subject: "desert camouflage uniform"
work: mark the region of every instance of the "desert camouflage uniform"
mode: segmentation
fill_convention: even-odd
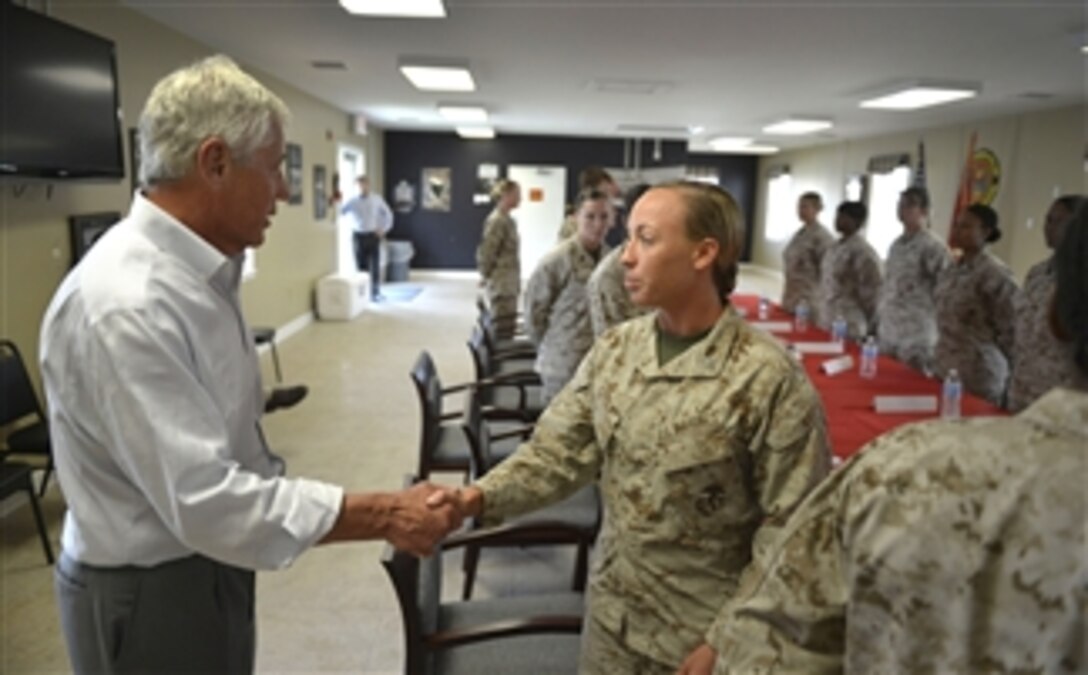
[[[939,279],[936,292],[937,318],[939,338],[936,347],[936,374],[943,377],[953,368],[959,372],[965,390],[999,405],[1003,403],[1015,335],[1014,298],[1018,290],[1012,274],[1006,266],[984,249],[971,259],[965,259],[945,269]]]
[[[781,306],[792,313],[801,299],[806,301],[810,309],[810,316],[815,319],[821,307],[820,295],[821,267],[823,256],[834,243],[834,237],[823,225],[816,223],[812,225],[804,225],[795,233],[783,251],[784,272],[785,278]]]
[[[1028,273],[1023,287],[1015,299],[1016,328],[1008,396],[1008,408],[1013,411],[1021,411],[1052,388],[1072,383],[1076,370],[1073,344],[1059,341],[1050,330],[1048,315],[1050,300],[1055,287],[1053,257],[1032,267]]]
[[[485,221],[481,242],[477,250],[477,263],[479,271],[485,280],[488,300],[497,324],[498,333],[505,336],[513,332],[513,318],[516,314],[521,282],[519,238],[515,220],[495,208]]]
[[[557,242],[561,242],[575,235],[578,229],[578,223],[575,215],[567,215],[561,224],[557,237]]]
[[[609,251],[604,245],[596,254],[588,252],[575,236],[562,242],[544,256],[528,281],[525,296],[526,326],[531,338],[537,345],[536,371],[540,374],[543,385],[541,394],[542,402],[546,404],[570,381],[582,359],[593,344],[594,336],[590,319],[586,285],[601,256]]]
[[[819,322],[822,327],[828,328],[833,320],[840,315],[847,321],[849,337],[856,338],[868,335],[875,326],[876,309],[882,282],[880,261],[876,252],[859,232],[836,242],[826,253],[822,263],[822,276],[821,295],[824,303]]]
[[[932,370],[934,351],[937,340],[935,290],[940,273],[952,263],[948,247],[928,229],[921,229],[915,232],[901,234],[891,246],[884,267],[884,278],[878,310],[878,338],[881,352],[921,370]]]
[[[829,472],[830,454],[823,412],[816,394],[803,371],[770,336],[747,325],[728,307],[707,336],[662,366],[658,363],[656,315],[635,318],[608,331],[595,343],[574,378],[545,411],[530,440],[480,481],[487,521],[530,511],[565,497],[598,479],[606,514],[594,553],[588,602],[589,622],[614,637],[599,649],[590,630],[583,638],[582,673],[619,673],[610,658],[616,640],[635,659],[676,669],[689,652],[708,640],[724,605],[732,596],[754,552],[767,546],[794,507]]]
[[[590,314],[594,336],[598,337],[610,327],[643,314],[647,311],[633,303],[624,285],[624,269],[621,259],[623,251],[622,246],[612,251],[598,265],[591,276],[587,285]]]
[[[1088,444],[1088,393],[1059,388],[1016,417],[929,422],[905,426],[878,439],[818,487],[790,521],[772,555],[753,563],[752,568],[768,568],[758,583],[739,592],[720,634],[717,674],[803,673],[807,675],[901,673],[1083,673],[1087,669],[1084,616],[1088,607],[1085,469]]]

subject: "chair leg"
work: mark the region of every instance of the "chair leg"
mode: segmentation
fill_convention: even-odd
[[[43,517],[41,512],[38,498],[35,492],[33,484],[28,473],[26,489],[30,502],[40,538],[47,561],[49,565],[54,565],[54,556]]]
[[[282,383],[282,375],[281,368],[275,343],[274,341],[270,341],[269,344],[277,383]]]
[[[465,546],[464,553],[463,569],[465,576],[462,599],[466,601],[471,599],[479,559],[480,551],[479,546]]]
[[[39,488],[38,497],[44,497],[47,489],[49,480],[54,470],[54,464],[52,456],[50,456],[48,463],[44,471],[43,477]]]
[[[576,592],[585,592],[586,580],[588,572],[589,544],[584,542],[578,545],[577,555],[572,586],[572,589]]]

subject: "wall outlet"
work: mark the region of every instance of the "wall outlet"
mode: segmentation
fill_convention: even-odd
[[[1032,217],[1027,218],[1027,219],[1025,224],[1027,229],[1033,229],[1035,224],[1035,219]]]

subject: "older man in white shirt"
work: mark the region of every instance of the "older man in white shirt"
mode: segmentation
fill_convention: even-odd
[[[390,494],[346,494],[342,487],[312,480],[283,477],[284,462],[269,450],[260,427],[263,398],[254,342],[239,305],[238,290],[243,249],[262,244],[277,202],[287,196],[281,166],[287,108],[278,98],[225,57],[212,57],[169,75],[155,86],[140,120],[143,194],[136,195],[129,215],[106,234],[64,280],[48,308],[41,332],[41,359],[58,477],[68,504],[55,580],[62,626],[74,672],[252,672],[255,642],[253,569],[284,569],[315,544],[342,540],[384,538],[404,549],[425,554],[460,519],[452,512],[437,513],[422,504],[431,486]]]

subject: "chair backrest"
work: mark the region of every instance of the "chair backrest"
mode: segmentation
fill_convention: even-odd
[[[466,438],[470,452],[471,463],[470,476],[472,480],[477,480],[486,474],[491,467],[492,462],[490,454],[490,435],[482,421],[481,406],[477,390],[473,387],[466,391],[462,420],[462,428]]]
[[[381,562],[392,583],[400,606],[405,640],[405,675],[422,675],[427,672],[430,654],[425,641],[426,636],[434,633],[437,628],[441,594],[441,551],[422,560],[408,553],[397,550],[386,543]]]
[[[468,342],[467,343],[473,359],[477,381],[486,380],[491,374],[491,355],[486,343],[483,332],[479,325],[474,325]]]
[[[21,355],[14,343],[6,339],[0,339],[0,427],[31,415],[36,415],[39,419],[44,420],[44,416]]]
[[[410,372],[410,376],[416,389],[420,405],[421,419],[420,446],[420,460],[419,475],[429,475],[426,464],[433,453],[438,440],[438,436],[441,423],[442,409],[441,381],[438,376],[433,360],[427,350],[422,350]]]

